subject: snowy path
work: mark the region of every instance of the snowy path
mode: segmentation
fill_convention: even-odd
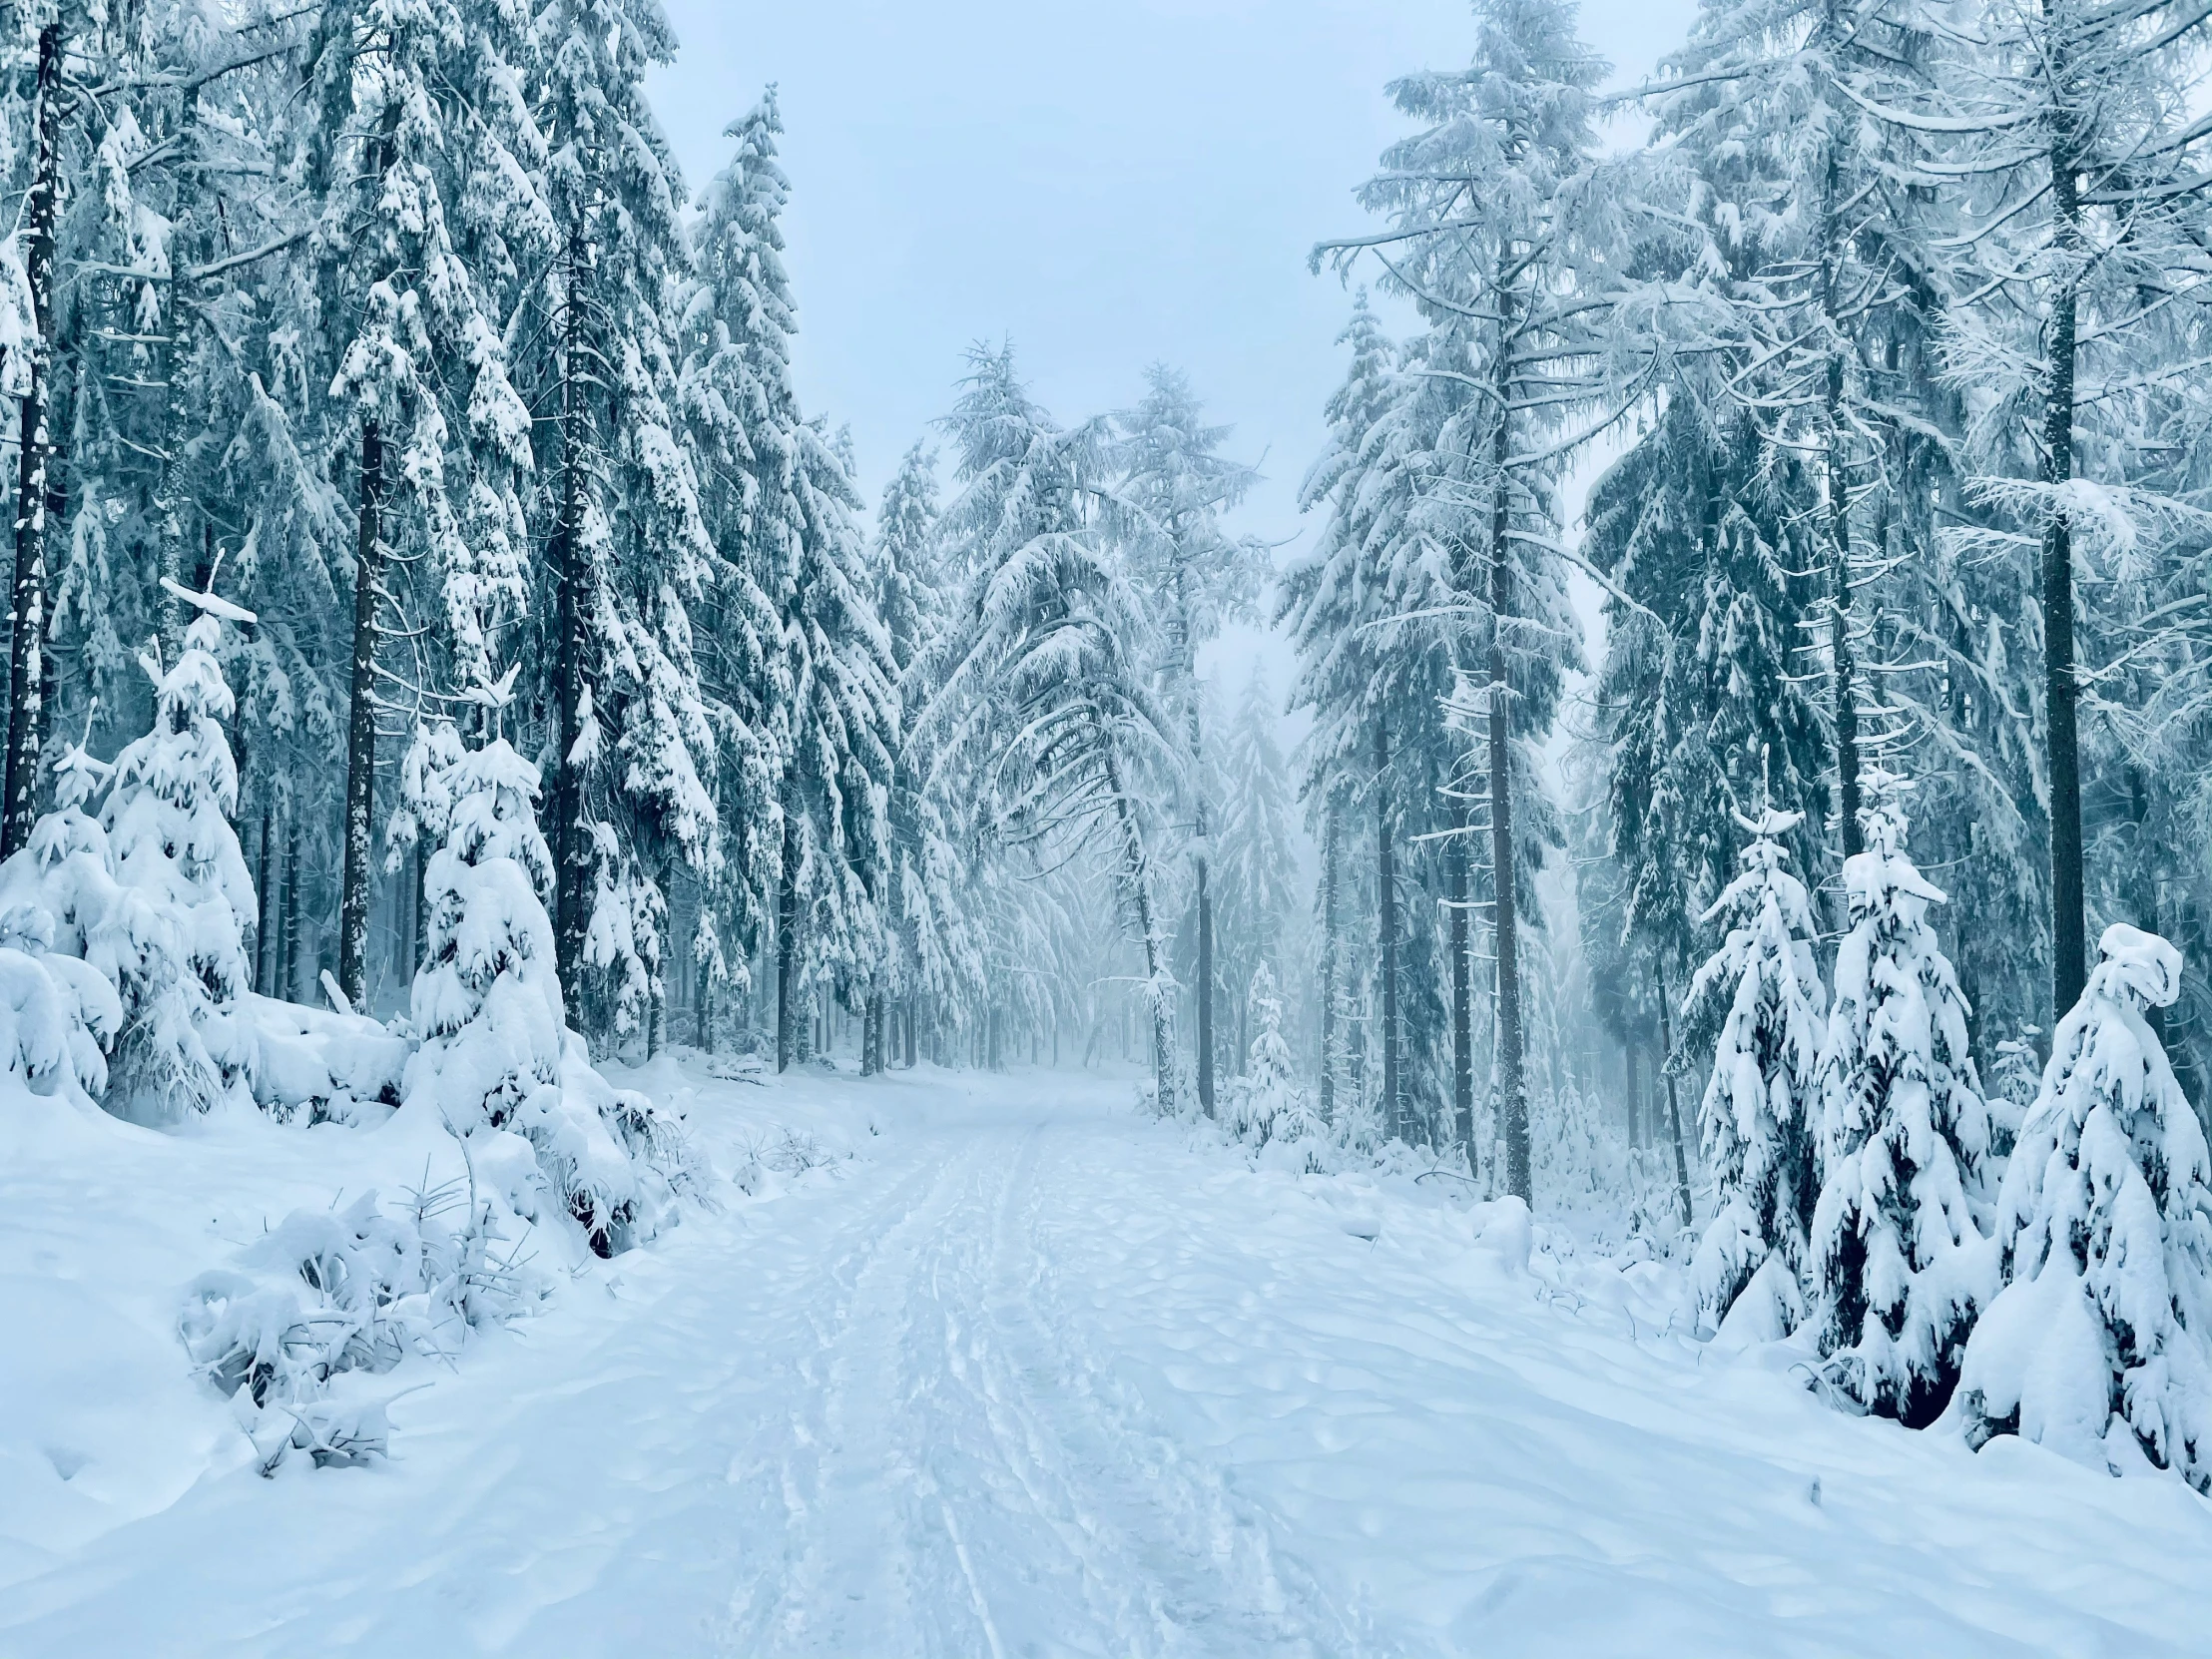
[[[2165,1480],[2104,1480],[2018,1446],[1975,1459],[1953,1442],[1834,1416],[1777,1377],[1711,1364],[1646,1325],[1618,1274],[1547,1284],[1472,1243],[1465,1215],[1355,1188],[1258,1174],[1120,1108],[1121,1089],[1057,1078],[970,1080],[805,1085],[853,1125],[862,1155],[771,1202],[700,1216],[394,1407],[397,1458],[382,1468],[258,1479],[239,1466],[211,1470],[171,1503],[0,1582],[0,1657],[286,1655],[958,1656],[1769,1655],[2204,1653],[2212,1507]],[[709,1085],[696,1105],[807,1118],[810,1096]]]

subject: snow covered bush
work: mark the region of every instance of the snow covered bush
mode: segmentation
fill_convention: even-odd
[[[344,1373],[382,1374],[412,1355],[444,1357],[458,1349],[468,1329],[504,1321],[522,1305],[530,1280],[515,1264],[491,1254],[501,1235],[491,1202],[458,1183],[451,1183],[388,1208],[370,1191],[344,1209],[298,1210],[242,1252],[236,1268],[203,1274],[188,1291],[179,1331],[195,1366],[232,1403],[267,1475],[294,1448],[308,1452],[317,1466],[362,1462],[386,1452],[386,1398],[333,1387]],[[471,1212],[458,1226],[448,1226],[445,1218],[465,1203]]]
[[[1787,1329],[1802,1317],[1801,1282],[1810,1262],[1809,1229],[1820,1190],[1814,1143],[1815,1075],[1825,1036],[1825,996],[1813,950],[1814,925],[1805,887],[1788,869],[1784,838],[1802,823],[1802,814],[1766,810],[1757,822],[1737,818],[1754,838],[1741,855],[1743,869],[1702,919],[1727,922],[1726,940],[1692,979],[1690,1005],[1728,998],[1698,1120],[1704,1159],[1716,1183],[1716,1210],[1701,1239],[1693,1263],[1701,1324],[1716,1330],[1756,1278],[1773,1308],[1762,1323]]]
[[[1905,779],[1873,768],[1865,777],[1870,804],[1862,813],[1868,849],[1846,860],[1843,874],[1852,925],[1839,950],[1833,1006],[1817,1070],[1822,1188],[1813,1219],[1813,1316],[1828,1382],[1867,1409],[1923,1427],[1942,1410],[1951,1393],[1968,1331],[1996,1288],[1994,1251],[1969,1210],[1968,1189],[1984,1177],[1990,1126],[1968,1049],[1965,1002],[1925,915],[1945,896],[1923,877],[1906,852]]]
[[[1957,1410],[1971,1444],[2013,1432],[2096,1466],[2124,1467],[2132,1444],[2155,1466],[2176,1469],[2199,1490],[2212,1490],[2212,1168],[2202,1130],[2143,1011],[2172,1004],[2181,990],[2182,957],[2166,940],[2123,924],[2107,927],[2082,997],[2059,1024],[2038,1094],[2027,1113],[2000,1192],[1996,1238],[2006,1283],[1966,1344]]]
[[[554,881],[551,855],[534,816],[539,774],[501,737],[452,762],[443,776],[448,795],[446,839],[425,870],[426,947],[411,992],[411,1024],[422,1045],[406,1065],[402,1107],[433,1111],[469,1146],[474,1166],[498,1185],[518,1214],[543,1222],[539,1193],[549,1190],[600,1256],[613,1254],[663,1225],[676,1191],[689,1177],[682,1124],[641,1095],[616,1090],[591,1067],[583,1040],[567,1030],[551,925],[543,899]]]

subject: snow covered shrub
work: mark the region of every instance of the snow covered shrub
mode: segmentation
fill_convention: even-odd
[[[414,1045],[404,1036],[363,1015],[345,1014],[250,993],[241,998],[233,1016],[243,1028],[250,1058],[248,1068],[257,1105],[279,1122],[334,1122],[369,1128],[385,1120],[400,1101],[405,1069]]]
[[[1264,961],[1256,968],[1251,987],[1252,1016],[1259,1027],[1250,1047],[1249,1074],[1231,1082],[1224,1125],[1240,1140],[1266,1153],[1265,1161],[1303,1171],[1321,1169],[1320,1154],[1328,1133],[1304,1090],[1297,1083],[1294,1057],[1281,1032],[1282,1006],[1271,969]]]
[[[242,1252],[236,1269],[203,1274],[188,1291],[179,1332],[199,1372],[229,1398],[269,1475],[292,1448],[307,1451],[318,1466],[363,1462],[387,1450],[386,1399],[334,1394],[332,1383],[345,1373],[386,1373],[410,1355],[445,1356],[458,1348],[468,1329],[505,1321],[522,1303],[524,1281],[512,1265],[488,1254],[500,1235],[486,1201],[459,1227],[444,1226],[444,1218],[466,1199],[459,1182],[387,1209],[371,1191],[344,1209],[300,1210]]]
[[[598,1254],[609,1256],[660,1225],[689,1168],[680,1121],[640,1096],[616,1090],[591,1067],[582,1039],[567,1031],[551,926],[542,897],[553,881],[552,857],[534,817],[539,775],[504,739],[496,738],[454,763],[444,775],[450,790],[447,837],[425,870],[426,950],[411,991],[411,1023],[422,1044],[405,1069],[403,1101],[438,1112],[520,1214],[541,1221],[537,1191],[548,1186]]]
[[[1968,1049],[1965,1002],[1925,914],[1943,898],[1906,855],[1905,780],[1875,768],[1866,775],[1870,804],[1862,813],[1868,849],[1847,859],[1843,874],[1852,925],[1839,950],[1834,1001],[1817,1071],[1822,1189],[1813,1220],[1813,1312],[1828,1382],[1868,1409],[1923,1427],[1941,1411],[1951,1394],[1968,1330],[1995,1288],[1995,1255],[1969,1210],[1968,1187],[1982,1178],[1989,1147],[1989,1122]]]
[[[2013,1432],[2096,1466],[2123,1467],[2130,1442],[2154,1465],[2176,1469],[2199,1490],[2212,1490],[2212,1168],[2203,1134],[2143,1010],[2171,1005],[2182,987],[2181,955],[2164,939],[2117,923],[2106,930],[2081,999],[2059,1024],[2039,1091],[2025,1118],[2000,1193],[1996,1233],[2006,1285],[1971,1334],[1959,1382],[1959,1415],[1971,1444]]]
[[[1716,1210],[1697,1247],[1693,1268],[1701,1324],[1716,1330],[1770,1259],[1780,1268],[1761,1282],[1780,1301],[1772,1321],[1793,1324],[1802,1316],[1800,1285],[1810,1263],[1809,1230],[1819,1193],[1814,1131],[1815,1073],[1825,1037],[1825,998],[1812,943],[1815,930],[1805,887],[1787,868],[1784,837],[1802,822],[1802,814],[1766,810],[1757,822],[1737,818],[1754,838],[1741,854],[1742,870],[1702,919],[1727,922],[1726,940],[1693,978],[1688,997],[1692,1007],[1727,999],[1698,1121],[1703,1156],[1716,1184]]]

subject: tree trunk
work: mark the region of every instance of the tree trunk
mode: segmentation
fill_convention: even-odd
[[[1847,859],[1864,849],[1863,832],[1859,820],[1862,799],[1857,724],[1855,666],[1849,633],[1852,608],[1849,479],[1844,453],[1845,427],[1843,408],[1845,361],[1835,336],[1842,326],[1838,316],[1841,252],[1835,242],[1840,215],[1838,158],[1832,145],[1827,158],[1823,204],[1824,225],[1823,303],[1831,335],[1826,365],[1824,483],[1827,496],[1832,582],[1830,628],[1832,660],[1832,696],[1837,775],[1836,802],[1842,850]]]
[[[1214,1018],[1214,944],[1208,860],[1202,855],[1196,860],[1197,944],[1196,1038],[1198,1061],[1198,1092],[1202,1112],[1209,1118],[1216,1116],[1216,1096]]]
[[[374,679],[381,571],[381,512],[383,492],[383,445],[377,421],[364,421],[361,435],[353,632],[337,974],[340,991],[355,1010],[364,1008],[375,754]]]
[[[2080,997],[2086,974],[2083,852],[2070,528],[2066,514],[2054,506],[2044,530],[2041,552],[2041,598],[2045,651],[2052,946],[2052,1030]],[[2050,342],[2040,477],[2049,487],[2063,485],[2072,478],[2078,305],[2076,283],[2082,251],[2077,167],[2069,151],[2055,148],[2050,160],[2058,245],[2067,273],[2052,302],[2046,333]]]
[[[1530,1132],[1524,1079],[1523,1035],[1517,957],[1517,902],[1510,776],[1509,692],[1503,639],[1510,598],[1502,489],[1493,522],[1491,573],[1492,638],[1489,652],[1488,757],[1493,874],[1493,923],[1496,969],[1496,1063],[1499,1110],[1505,1145],[1507,1190],[1527,1203],[1533,1198]]]
[[[277,945],[275,935],[277,867],[274,837],[276,827],[273,791],[264,799],[259,839],[257,913],[254,989],[262,994],[269,994]]]
[[[1641,1109],[1641,1082],[1638,1044],[1632,1039],[1623,1045],[1625,1084],[1627,1099],[1626,1111],[1628,1136],[1632,1147],[1641,1148],[1645,1143],[1643,1116]]]
[[[1165,957],[1165,942],[1158,931],[1142,832],[1124,786],[1120,765],[1105,729],[1094,718],[1092,728],[1123,841],[1124,877],[1144,948],[1152,1025],[1157,1107],[1163,1115],[1172,1113],[1176,1106],[1173,1025],[1173,988]]]
[[[1376,733],[1376,818],[1378,872],[1379,936],[1382,977],[1382,1116],[1387,1134],[1409,1141],[1400,1092],[1398,1041],[1398,945],[1395,895],[1396,873],[1387,782],[1389,757],[1386,727],[1379,722]]]
[[[1339,1036],[1337,1031],[1341,941],[1339,905],[1340,822],[1334,799],[1324,806],[1323,858],[1323,941],[1319,972],[1321,1060],[1319,1098],[1321,1115],[1325,1123],[1334,1124]]]
[[[299,829],[295,815],[287,815],[283,870],[283,893],[280,949],[278,953],[276,994],[283,1000],[294,1000],[297,995],[297,966],[299,954]]]
[[[799,854],[796,816],[787,810],[783,820],[782,855],[779,873],[777,920],[778,981],[777,986],[777,1068],[780,1073],[789,1069],[795,1057],[797,1009],[795,1004],[797,960],[798,906],[797,869]]]
[[[37,158],[24,211],[26,230],[25,269],[34,314],[27,389],[20,408],[18,497],[15,530],[15,568],[10,611],[10,684],[4,775],[0,775],[0,859],[26,845],[36,819],[46,598],[45,539],[48,503],[53,362],[55,226],[63,187],[60,152],[62,47],[60,25],[50,22],[39,32],[36,89]]]
[[[1454,1134],[1466,1151],[1470,1176],[1479,1174],[1474,1124],[1468,860],[1467,836],[1471,832],[1463,809],[1457,815],[1459,822],[1446,849],[1446,862],[1454,1073],[1453,1078]]]
[[[558,749],[553,787],[551,851],[555,861],[555,933],[557,972],[576,1023],[582,1025],[580,974],[588,925],[594,848],[585,824],[585,779],[576,755],[582,735],[586,669],[579,590],[585,574],[577,568],[587,491],[588,414],[582,292],[589,261],[583,213],[572,205],[564,255],[566,288],[562,312],[562,360],[560,389],[561,499],[547,552],[555,589],[554,693],[557,705]]]
[[[1678,1103],[1669,1004],[1663,964],[1655,959],[1654,972],[1658,991],[1662,1046],[1661,1068],[1665,1081],[1678,1190],[1678,1202],[1682,1227],[1689,1228],[1693,1223],[1693,1208],[1687,1172],[1685,1144]]]

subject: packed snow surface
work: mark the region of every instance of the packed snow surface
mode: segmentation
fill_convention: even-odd
[[[396,1372],[389,1461],[261,1477],[225,1402],[192,1379],[174,1325],[183,1287],[291,1209],[372,1179],[376,1132],[223,1120],[184,1134],[0,1131],[0,1656],[287,1655],[777,1656],[1532,1655],[2203,1654],[2212,1507],[2166,1475],[2111,1479],[2008,1436],[1973,1455],[1955,1435],[1845,1415],[1805,1392],[1779,1358],[1687,1339],[1683,1274],[1580,1258],[1511,1205],[1470,1208],[1403,1180],[1255,1170],[1208,1132],[1135,1116],[1127,1083],[1044,1074],[722,1080],[690,1058],[623,1079],[691,1112],[720,1198],[644,1248],[568,1276],[540,1314],[469,1343],[450,1370],[413,1360]]]

